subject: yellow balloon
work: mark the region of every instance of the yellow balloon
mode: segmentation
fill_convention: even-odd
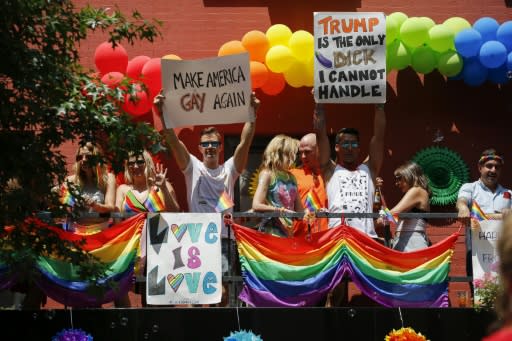
[[[314,85],[314,56],[310,56],[312,57],[305,63],[306,70],[304,82],[304,85],[308,87],[313,87]]]
[[[291,50],[293,54],[299,61],[304,62],[308,61],[313,56],[314,50],[314,38],[312,34],[304,30],[300,30],[293,33],[289,40],[288,46]]]
[[[277,24],[273,25],[266,31],[266,35],[270,46],[282,45],[287,46],[289,40],[292,35],[292,31],[285,25],[281,24]]]
[[[175,60],[182,60],[182,58],[174,54],[169,54],[164,56],[163,55],[162,59]]]
[[[277,73],[281,73],[287,70],[293,63],[297,59],[293,55],[291,51],[288,47],[281,45],[272,46],[268,51],[266,55],[265,62],[268,68],[273,72]]]
[[[284,73],[284,77],[287,83],[291,86],[297,88],[303,86],[307,84],[306,77],[307,69],[306,64],[298,61],[295,61]]]

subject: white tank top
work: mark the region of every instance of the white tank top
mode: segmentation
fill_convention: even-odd
[[[360,164],[355,171],[351,171],[339,165],[337,165],[331,178],[326,186],[330,213],[372,213],[373,209],[374,183],[367,164]],[[377,237],[372,218],[345,218],[346,225],[356,228],[366,234],[373,238]],[[329,227],[332,228],[341,225],[341,218],[329,218]]]

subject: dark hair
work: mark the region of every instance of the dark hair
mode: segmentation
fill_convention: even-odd
[[[219,132],[215,127],[211,126],[210,127],[204,128],[200,133],[200,137],[204,136],[205,135],[209,135],[214,134],[218,137],[219,141],[221,140],[221,136]]]
[[[357,129],[353,128],[343,128],[339,130],[336,135],[336,141],[335,139],[336,144],[338,144],[340,140],[342,134],[354,135],[357,139],[359,142],[359,132]]]

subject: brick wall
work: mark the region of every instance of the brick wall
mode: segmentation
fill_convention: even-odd
[[[336,2],[328,0],[310,1],[299,0],[295,2],[250,0],[243,1],[225,0],[159,0],[145,1],[127,0],[113,1],[81,0],[75,2],[79,6],[89,3],[95,6],[112,7],[116,5],[126,13],[135,8],[147,18],[157,18],[163,22],[163,37],[153,44],[141,43],[131,47],[124,44],[130,58],[140,55],[159,57],[170,53],[178,55],[184,59],[191,59],[215,56],[220,46],[229,40],[240,39],[247,32],[254,29],[265,31],[272,24],[280,23],[288,25],[292,30],[304,29],[312,32],[312,16],[314,11],[382,11],[388,14],[399,10],[410,16],[428,16],[438,23],[454,16],[460,16],[472,23],[479,18],[490,15],[501,23],[512,18],[512,9],[507,6],[508,1],[498,0],[484,0],[378,1],[349,0]],[[492,145],[505,153],[505,158],[510,158],[509,131],[512,121],[512,89],[510,85],[500,87],[488,84],[475,88],[468,87],[461,81],[448,81],[437,72],[424,76],[409,69],[399,72],[393,71],[388,77],[389,86],[387,111],[388,125],[386,140],[387,155],[381,175],[385,180],[384,191],[390,205],[397,202],[401,195],[392,185],[393,170],[421,149],[431,146],[434,135],[438,130],[445,138],[440,144],[458,152],[470,167],[472,180],[478,177],[476,162],[480,152]],[[312,130],[311,117],[313,105],[308,89],[287,87],[279,96],[271,97],[258,93],[262,102],[257,123],[257,135],[270,135],[282,132],[292,135],[299,136]],[[372,132],[373,108],[369,105],[330,105],[327,110],[327,120],[329,128],[334,131],[344,126],[354,126],[360,128],[363,151],[367,149],[367,144]],[[82,63],[92,68],[94,50],[106,37],[97,33],[81,45]],[[183,177],[170,157],[166,163],[170,170],[170,177],[180,198],[180,203],[185,207]],[[451,270],[453,276],[465,276],[463,237],[459,237]],[[193,152],[197,153],[196,147],[199,127],[183,130],[180,136]],[[455,226],[449,225],[442,228],[430,228],[434,241],[455,231]],[[242,125],[228,125],[221,128],[227,135],[239,135]],[[502,176],[503,184],[511,187],[510,166],[506,166]],[[468,290],[466,284],[452,284],[452,288]],[[62,150],[72,155],[73,145],[65,145]]]

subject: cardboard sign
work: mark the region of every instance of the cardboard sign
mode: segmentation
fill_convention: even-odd
[[[147,224],[147,277],[146,284],[148,304],[157,305],[192,304],[214,304],[221,302],[222,288],[221,257],[221,244],[220,240],[221,224],[221,213],[148,213]]]
[[[378,12],[314,12],[314,21],[315,52],[314,61],[314,87],[315,99],[317,103],[386,103],[386,29],[385,14]]]
[[[473,281],[478,280],[483,280],[487,277],[497,277],[498,264],[499,260],[497,252],[497,241],[501,232],[502,226],[502,220],[483,220],[479,222],[480,228],[471,228],[472,238],[472,255],[473,277]],[[475,301],[478,301],[478,297],[475,294]]]
[[[163,107],[163,117],[167,128],[172,128],[190,125],[225,124],[246,122],[250,120],[251,82],[249,63],[249,54],[241,54],[198,60],[174,60],[162,59],[162,80],[165,99]]]

